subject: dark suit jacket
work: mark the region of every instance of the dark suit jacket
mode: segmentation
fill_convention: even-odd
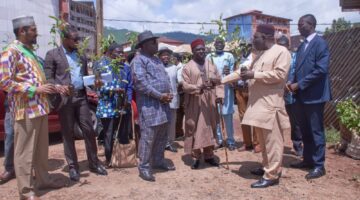
[[[310,42],[307,47],[305,52],[303,52],[305,43],[303,43],[299,46],[295,66],[296,66],[294,75],[289,77],[289,80],[293,83],[298,82],[299,89],[296,93],[295,97],[297,101],[301,103],[308,104],[322,103],[331,100],[331,93],[329,75],[329,69],[330,55],[328,46],[326,41],[320,36],[316,35]]]
[[[44,69],[47,80],[50,83],[62,85],[67,85],[71,84],[71,78],[69,64],[66,57],[62,46],[59,47],[48,51],[45,58],[45,65]],[[66,99],[65,99],[58,94],[54,94],[56,95],[50,95],[49,100],[50,98],[50,107],[53,109],[58,110],[61,105]],[[87,59],[83,56],[80,60],[82,68],[81,69],[81,73],[83,76],[88,74],[87,67]]]
[[[44,67],[46,77],[49,83],[64,85],[68,85],[71,84],[71,77],[70,72],[69,65],[67,60],[62,46],[59,47],[51,50],[47,52],[45,59],[45,69]],[[82,67],[81,69],[81,73],[83,76],[88,74],[87,69],[87,59],[83,57],[81,59],[80,57]]]

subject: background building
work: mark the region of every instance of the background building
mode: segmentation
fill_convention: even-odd
[[[37,42],[39,47],[36,51],[38,55],[44,58],[47,51],[55,47],[49,44],[52,40],[50,32],[51,27],[54,22],[55,21],[48,16],[58,16],[59,10],[59,6],[58,0],[1,0],[0,7],[0,47],[1,49],[14,40],[15,36],[13,32],[12,19],[22,15],[29,15],[33,16],[37,25],[38,35]]]
[[[83,39],[87,37],[90,37],[89,45],[88,48],[91,53],[95,53],[96,41],[96,12],[94,3],[92,0],[88,1],[82,0],[59,0],[59,14],[60,18],[69,23],[78,30],[81,38]]]
[[[278,37],[283,34],[290,38],[290,23],[291,19],[284,18],[270,15],[264,14],[260,11],[256,10],[251,11],[224,18],[227,24],[228,30],[228,38],[235,31],[237,26],[241,29],[240,30],[239,37],[243,39],[248,42],[250,42],[254,33],[256,32],[256,26],[259,24],[273,24],[275,28],[276,32],[275,33],[275,37]]]

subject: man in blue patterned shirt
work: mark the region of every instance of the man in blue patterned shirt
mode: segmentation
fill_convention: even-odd
[[[124,144],[129,143],[129,129],[125,127],[128,123],[131,128],[131,109],[130,107],[132,99],[132,86],[131,71],[129,66],[123,63],[123,49],[118,43],[112,43],[107,51],[110,53],[110,58],[107,65],[104,65],[100,67],[94,67],[96,73],[111,73],[113,78],[111,82],[103,83],[99,89],[100,95],[96,114],[101,120],[103,127],[101,134],[104,140],[106,162],[106,166],[109,166],[112,154],[114,133],[116,133],[119,123],[121,123],[121,127],[118,135],[120,143]],[[127,112],[122,117],[120,121],[120,108]]]
[[[135,48],[141,48],[140,53],[132,61],[131,66],[136,96],[137,105],[139,112],[139,122],[141,134],[139,145],[139,154],[140,162],[138,167],[139,171],[139,176],[146,181],[155,181],[155,178],[152,173],[152,168],[159,168],[165,170],[175,170],[174,166],[166,164],[164,158],[164,153],[167,140],[167,134],[170,118],[170,109],[169,104],[172,100],[170,80],[160,59],[154,56],[158,50],[157,37],[153,35],[151,31],[144,31],[138,35],[138,42]]]
[[[303,152],[302,137],[301,130],[296,120],[295,107],[295,99],[292,92],[287,92],[284,94],[285,106],[285,107],[289,117],[291,128],[291,139],[293,143],[293,147],[297,156],[301,157],[303,156]],[[295,75],[295,70],[296,52],[293,52],[291,55],[292,58],[288,77]],[[284,35],[277,39],[277,44],[281,45],[287,48],[289,48],[289,39],[285,36]]]

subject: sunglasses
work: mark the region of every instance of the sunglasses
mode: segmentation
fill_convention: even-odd
[[[73,41],[76,42],[80,41],[82,39],[79,37],[75,37],[77,38],[68,38],[68,39]]]

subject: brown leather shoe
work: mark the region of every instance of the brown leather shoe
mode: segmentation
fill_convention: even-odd
[[[254,153],[260,153],[262,150],[260,146],[261,145],[254,145]]]
[[[11,171],[4,171],[0,176],[0,184],[3,184],[11,180],[12,178],[13,180],[16,176],[15,175],[15,171],[13,170]]]
[[[35,195],[31,195],[30,197],[26,198],[26,200],[40,200],[40,198],[39,197]]]

